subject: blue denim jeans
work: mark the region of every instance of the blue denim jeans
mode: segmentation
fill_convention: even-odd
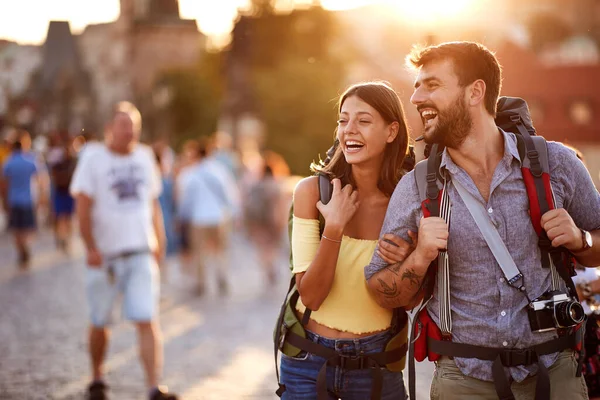
[[[316,384],[317,376],[326,359],[303,351],[296,358],[281,354],[281,382],[287,387],[281,400],[317,400],[317,389]],[[370,369],[350,370],[345,370],[340,367],[327,366],[327,387],[330,399],[355,400],[364,400],[370,398],[373,379]],[[383,351],[392,334],[388,331],[357,339],[350,339],[338,340],[321,337],[307,330],[307,338],[314,342],[336,350],[337,353],[348,356],[359,356]],[[382,368],[383,378],[382,400],[406,400],[406,395],[402,372],[391,372],[384,368]]]

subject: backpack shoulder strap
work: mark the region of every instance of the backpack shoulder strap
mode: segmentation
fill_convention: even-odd
[[[516,135],[519,152],[522,162],[522,173],[529,201],[531,222],[539,238],[538,244],[540,248],[542,267],[549,268],[551,259],[559,276],[565,283],[573,296],[577,296],[574,284],[571,277],[574,273],[574,265],[567,251],[553,251],[550,241],[541,225],[541,217],[548,211],[556,208],[550,179],[549,160],[547,142],[542,136],[530,136],[526,138],[521,135]],[[541,172],[536,174],[536,164]]]
[[[414,169],[414,175],[419,193],[423,212],[425,217],[434,216],[439,216],[439,206],[440,192],[444,187],[439,175],[439,168],[441,161],[441,151],[436,143],[432,147],[431,152],[428,158],[417,163]]]
[[[414,179],[415,179],[419,194],[419,197],[422,202],[426,200],[426,189],[427,183],[426,179],[427,173],[427,160],[422,160],[415,165],[414,170]]]
[[[327,204],[331,200],[333,189],[333,187],[329,178],[326,174],[320,173],[318,175],[319,194],[320,200],[323,204]],[[323,216],[319,212],[319,225],[320,235],[322,235],[324,230],[325,222]]]
[[[530,136],[526,138],[522,135],[516,134],[517,145],[522,165],[522,173],[529,200],[531,221],[538,236],[542,235],[541,218],[543,214],[550,210],[555,208],[554,199],[550,181],[547,142],[542,136]],[[535,170],[539,167],[539,171]]]

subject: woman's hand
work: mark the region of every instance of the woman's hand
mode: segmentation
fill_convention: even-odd
[[[412,241],[412,245],[398,236],[391,234],[386,234],[379,240],[377,253],[383,260],[389,264],[395,264],[404,261],[412,252],[416,246],[417,242],[417,234],[411,231],[407,232]]]
[[[316,204],[319,211],[324,217],[327,227],[339,231],[340,235],[342,234],[345,227],[352,218],[358,209],[359,205],[358,196],[358,192],[352,188],[349,184],[341,188],[341,181],[338,179],[332,179],[333,191],[330,201],[325,205],[320,201]]]

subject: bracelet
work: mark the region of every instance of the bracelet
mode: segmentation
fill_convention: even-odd
[[[332,239],[328,237],[323,234],[322,233],[322,238],[330,241],[336,243],[342,243],[342,240],[338,240]]]

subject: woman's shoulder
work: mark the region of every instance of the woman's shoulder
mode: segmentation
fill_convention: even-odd
[[[318,180],[318,176],[310,176],[300,180],[297,184],[295,188],[294,193],[295,197],[299,195],[302,196],[308,196],[313,198],[318,199],[319,195]]]
[[[295,188],[293,197],[294,213],[297,217],[306,218],[318,218],[318,210],[315,206],[319,200],[318,176],[310,176],[299,181]]]

